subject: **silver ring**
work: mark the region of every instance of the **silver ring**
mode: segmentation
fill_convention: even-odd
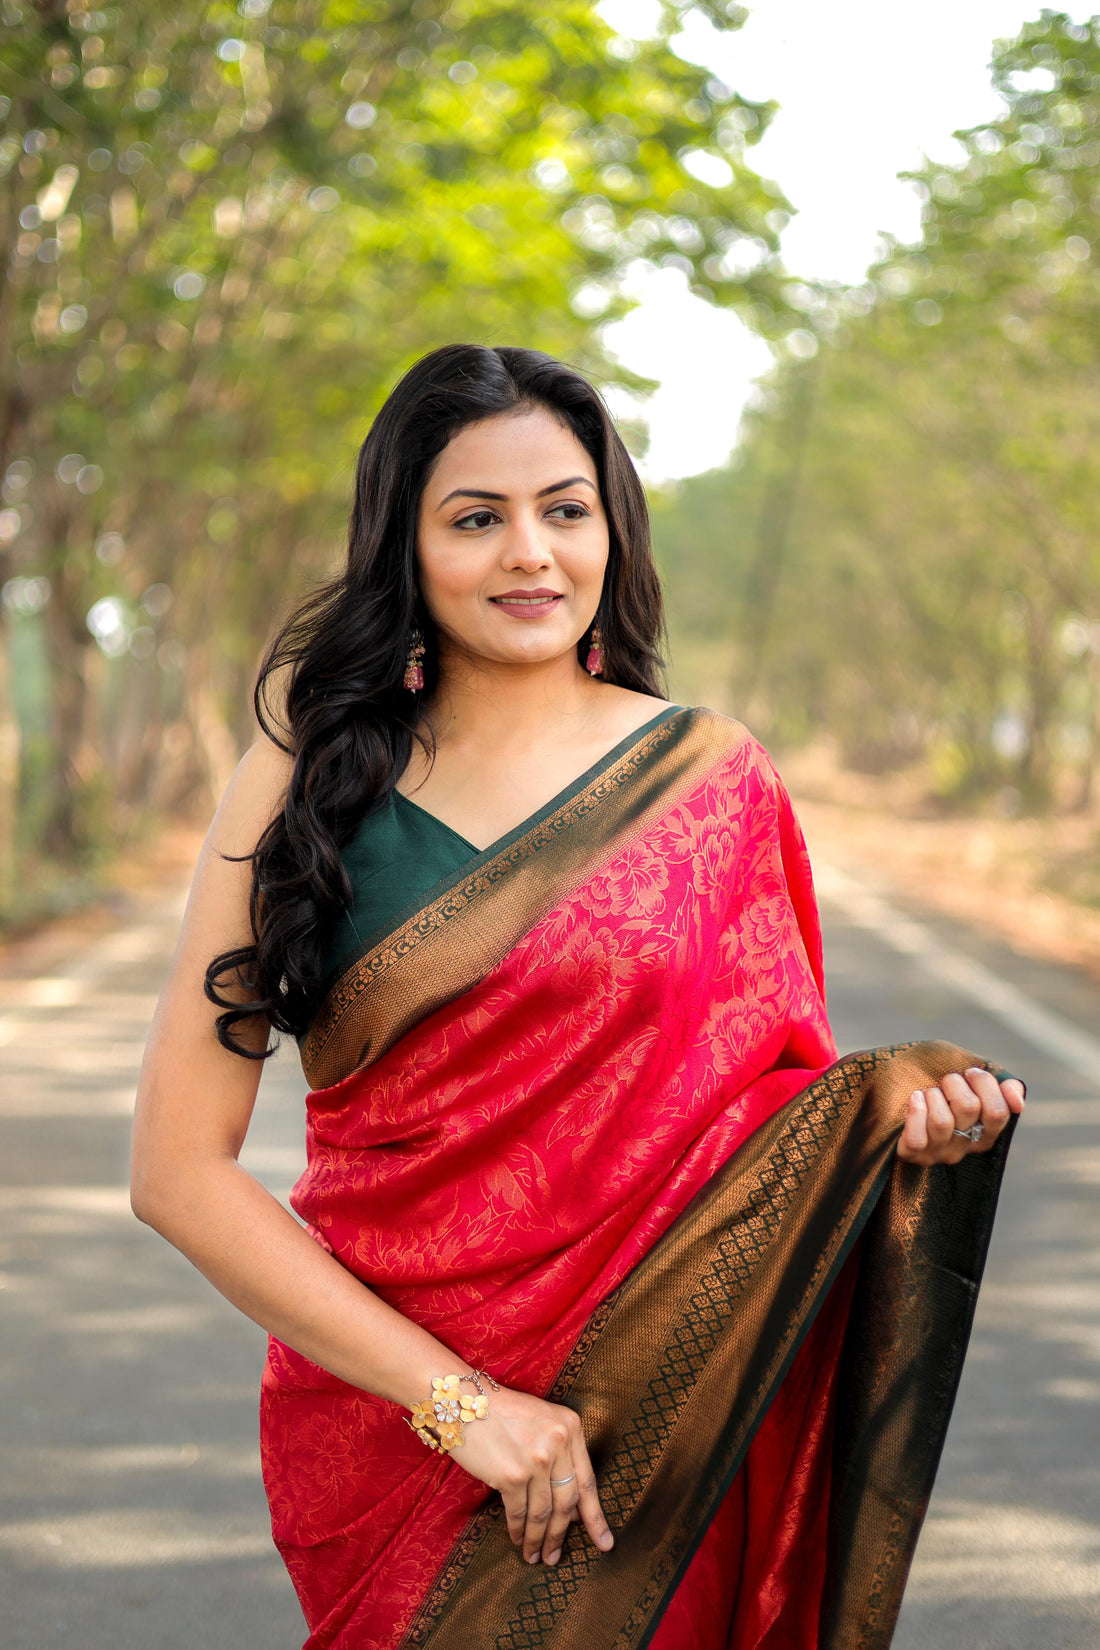
[[[571,1482],[575,1479],[575,1473],[571,1473],[567,1478],[549,1481],[552,1486],[559,1487],[567,1484]]]
[[[975,1143],[979,1141],[983,1136],[985,1132],[985,1127],[980,1121],[975,1123],[967,1129],[954,1129],[953,1134]]]

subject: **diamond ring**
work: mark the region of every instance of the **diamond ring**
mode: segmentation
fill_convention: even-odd
[[[981,1121],[975,1123],[966,1129],[954,1129],[953,1134],[976,1143],[984,1136],[985,1128]]]

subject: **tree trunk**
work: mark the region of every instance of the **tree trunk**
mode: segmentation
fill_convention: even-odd
[[[1058,701],[1060,684],[1053,674],[1050,663],[1054,646],[1050,624],[1029,600],[1026,611],[1027,669],[1029,691],[1028,738],[1019,766],[1019,785],[1022,795],[1029,804],[1043,811],[1049,806],[1052,790],[1050,731]]]
[[[16,837],[20,771],[20,732],[11,695],[10,654],[5,637],[0,632],[0,922],[11,909],[16,883],[17,841]]]
[[[47,783],[50,805],[44,840],[49,853],[63,861],[74,859],[89,846],[80,795],[102,762],[89,726],[88,648],[95,646],[84,622],[80,571],[73,563],[69,515],[60,508],[45,527],[51,595],[45,610],[50,686],[50,762]]]
[[[777,596],[788,551],[791,522],[795,510],[811,428],[819,376],[817,361],[811,361],[792,374],[787,415],[775,423],[776,450],[770,474],[766,477],[757,525],[755,555],[746,577],[744,598],[746,657],[735,697],[742,707],[738,714],[750,718],[764,673]]]

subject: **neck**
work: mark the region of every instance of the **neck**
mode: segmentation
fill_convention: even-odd
[[[555,744],[581,727],[592,716],[602,685],[585,672],[572,652],[555,659],[532,664],[512,664],[464,658],[442,658],[439,684],[424,715],[434,730],[438,741],[479,744],[490,740],[497,748]]]

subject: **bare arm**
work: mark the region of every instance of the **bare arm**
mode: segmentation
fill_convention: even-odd
[[[290,761],[266,740],[248,751],[228,788],[202,850],[170,974],[156,1011],[139,1082],[132,1150],[132,1204],[135,1214],[174,1244],[241,1312],[308,1358],[348,1382],[408,1408],[429,1394],[432,1376],[466,1369],[465,1361],[376,1296],[311,1238],[282,1205],[237,1162],[258,1093],[261,1064],[225,1051],[215,1038],[216,1009],[204,996],[203,978],[214,955],[251,941],[248,907],[251,866],[221,856],[248,854],[284,798]],[[572,1411],[505,1388],[493,1397],[488,1422],[472,1424],[457,1458],[468,1471],[503,1492],[513,1538],[529,1558],[554,1558],[570,1519],[579,1514],[595,1541],[611,1545],[579,1425]],[[574,1474],[566,1493],[549,1490],[549,1479]],[[256,1029],[258,1048],[269,1031],[266,1023]]]
[[[383,1304],[309,1237],[291,1215],[237,1162],[254,1106],[262,1066],[223,1050],[213,1031],[217,1010],[205,997],[202,984],[206,966],[216,953],[250,941],[247,908],[251,865],[221,858],[249,851],[281,800],[287,762],[273,745],[256,745],[244,758],[217,814],[202,851],[170,976],[157,1008],[140,1078],[132,1150],[132,1201],[135,1213],[179,1248],[227,1298],[259,1324],[340,1377],[407,1406],[426,1392],[443,1356],[454,1361],[431,1336]],[[259,1047],[269,1031],[265,1020],[253,1039]]]

